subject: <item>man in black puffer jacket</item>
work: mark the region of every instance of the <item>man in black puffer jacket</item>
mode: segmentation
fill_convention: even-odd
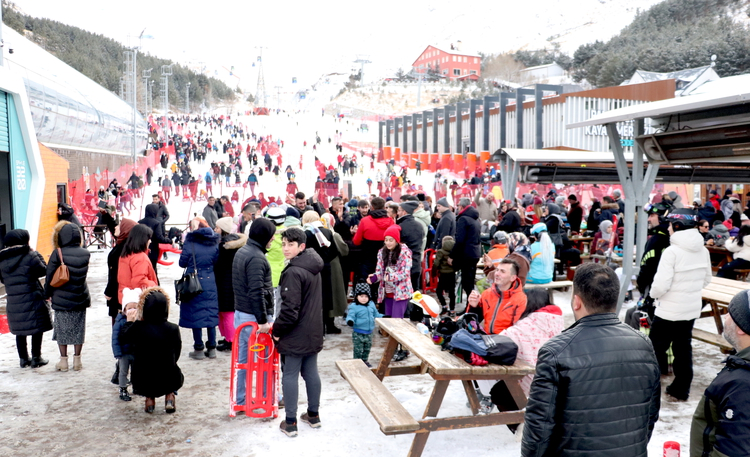
[[[580,456],[615,457],[646,456],[648,444],[659,412],[661,391],[659,366],[651,344],[645,335],[621,323],[615,313],[620,282],[613,270],[601,264],[584,264],[577,269],[574,279],[572,306],[576,323],[543,345],[539,352],[535,377],[532,383],[525,415],[522,446],[522,457]]]
[[[157,264],[160,253],[159,243],[170,244],[173,242],[165,235],[163,220],[159,219],[159,206],[153,203],[146,206],[145,211],[145,217],[138,223],[148,226],[152,231],[151,243],[149,247],[149,252],[148,256],[151,261],[154,271],[157,275],[158,279]]]
[[[452,264],[456,269],[461,271],[461,286],[467,297],[470,295],[475,285],[476,266],[482,254],[480,242],[480,233],[481,229],[478,210],[472,206],[470,199],[464,197],[459,200],[458,208],[458,215],[456,221],[456,229],[455,244],[451,256],[454,259]]]
[[[234,321],[235,328],[246,322],[257,322],[259,331],[265,333],[269,332],[273,321],[274,306],[271,268],[265,256],[267,250],[273,240],[276,230],[275,226],[271,220],[264,218],[258,218],[251,224],[247,243],[237,251],[232,262],[232,284],[234,291],[235,314]],[[239,339],[239,363],[247,363],[247,344],[250,333],[250,327],[246,327],[241,333]],[[245,405],[245,370],[240,370],[237,385],[237,404]]]
[[[406,244],[412,253],[411,281],[414,292],[421,289],[420,280],[422,269],[422,242],[425,236],[425,230],[423,225],[413,217],[413,212],[418,208],[418,203],[414,201],[406,201],[401,203],[397,211],[398,218],[396,222],[401,228],[401,243]]]

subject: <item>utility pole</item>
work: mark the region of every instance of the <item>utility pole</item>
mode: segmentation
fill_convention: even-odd
[[[168,92],[168,77],[172,75],[172,65],[162,65],[161,70],[161,94],[163,106],[163,130],[165,137],[165,141],[168,135],[167,130],[168,123],[167,119],[169,107]]]
[[[147,111],[148,113],[152,113],[153,109],[153,87],[156,81],[152,80],[148,83],[147,89],[148,93],[147,98]]]
[[[188,116],[190,111],[189,94],[189,89],[191,85],[191,83],[189,82],[187,82],[186,87],[186,93],[185,104],[186,102],[185,109],[187,115],[188,113]]]
[[[123,94],[124,100],[132,106],[132,125],[131,152],[133,164],[135,167],[136,159],[137,137],[136,127],[137,111],[137,70],[136,65],[137,47],[133,47],[132,50],[124,51],[124,64],[125,68],[122,82]]]
[[[357,60],[354,61],[354,63],[358,63],[361,65],[360,68],[360,86],[364,86],[364,65],[366,64],[373,63],[369,60],[369,56],[365,55],[357,55]]]
[[[153,68],[147,70],[143,70],[142,75],[144,88],[143,101],[143,107],[145,113],[150,114],[149,103],[149,80],[151,76],[151,72]]]
[[[267,104],[267,98],[264,79],[263,69],[262,52],[265,47],[260,46],[256,46],[257,49],[259,49],[259,54],[256,60],[259,62],[258,77],[255,98],[256,105],[258,105],[265,108]]]

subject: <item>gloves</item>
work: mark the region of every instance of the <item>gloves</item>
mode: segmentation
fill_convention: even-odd
[[[350,320],[348,320],[347,323],[348,326],[353,327],[354,325],[354,321]]]

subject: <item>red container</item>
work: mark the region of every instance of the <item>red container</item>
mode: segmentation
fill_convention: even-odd
[[[396,147],[394,149],[394,153],[393,158],[397,164],[401,159],[401,149],[400,147]]]
[[[392,156],[392,154],[391,156],[392,150],[390,146],[384,146],[383,149],[383,160],[386,162],[390,161]]]
[[[673,441],[668,441],[664,443],[663,453],[663,457],[680,457],[680,443]]]
[[[439,159],[439,155],[436,153],[430,153],[432,154],[428,154],[428,157],[429,171],[434,172],[438,170]]]
[[[5,334],[10,333],[7,317],[7,315],[0,315],[0,334]]]

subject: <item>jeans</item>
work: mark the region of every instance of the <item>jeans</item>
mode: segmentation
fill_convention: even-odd
[[[692,351],[691,343],[694,320],[682,321],[671,321],[655,316],[649,334],[662,374],[668,374],[667,352],[671,344],[674,359],[672,365],[675,378],[669,387],[673,394],[688,396],[693,376]]]
[[[192,330],[194,341],[194,349],[197,351],[204,349],[204,344],[202,338],[202,328],[194,328]],[[207,339],[205,347],[209,349],[214,349],[216,346],[216,327],[207,327]]]
[[[248,342],[251,332],[251,327],[245,327],[241,332],[239,336],[239,341],[233,342],[238,345],[238,363],[247,363]],[[245,383],[246,373],[244,369],[238,371],[237,383],[236,402],[239,405],[244,405],[246,396]],[[235,329],[244,323],[249,322],[258,322],[254,315],[235,310],[234,315],[234,325]],[[273,323],[273,319],[269,317],[269,323]]]
[[[118,378],[120,388],[126,388],[128,383],[128,373],[129,369],[133,362],[134,358],[133,354],[125,354],[118,359],[119,375],[119,380]]]
[[[735,271],[737,269],[750,269],[750,261],[745,260],[740,258],[737,258],[723,266],[717,273],[718,277],[730,279],[737,279]]]
[[[298,401],[299,375],[301,374],[305,382],[308,401],[308,412],[317,413],[319,409],[321,390],[321,383],[317,367],[317,354],[313,355],[300,357],[296,356],[286,355],[281,355],[283,373],[282,378],[282,387],[285,404],[286,416],[287,420],[296,420]]]

